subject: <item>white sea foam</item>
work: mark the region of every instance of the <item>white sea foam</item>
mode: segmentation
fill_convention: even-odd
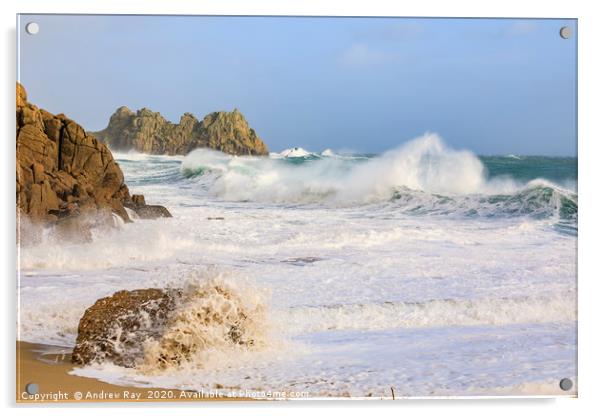
[[[117,228],[111,229],[103,228],[93,229],[93,242],[89,243],[67,242],[59,242],[46,232],[39,243],[22,249],[20,253],[19,266],[22,270],[29,270],[42,269],[61,271],[77,270],[95,270],[131,264],[139,262],[160,260],[169,258],[194,244],[193,240],[185,236],[180,236],[170,231],[171,224],[165,219],[158,219],[151,224],[147,221],[137,221],[124,227],[123,223]]]
[[[250,351],[261,351],[271,347],[269,323],[270,319],[266,301],[263,294],[250,286],[243,287],[223,278],[219,277],[203,281],[190,282],[185,286],[158,339],[147,341],[144,346],[144,359],[139,367],[142,372],[153,373],[175,367],[208,368],[219,368],[226,363],[224,357],[235,358]]]
[[[224,365],[221,369],[204,371],[184,369],[146,377],[130,370],[108,366],[76,369],[74,374],[126,385],[167,387],[199,391],[216,389],[225,394],[247,390],[251,392],[283,391],[293,395],[287,397],[354,397],[391,398],[391,388],[397,397],[514,394],[527,395],[558,395],[563,393],[558,386],[558,380],[563,377],[575,378],[575,369],[566,366],[566,362],[575,359],[571,346],[575,341],[573,325],[538,324],[499,327],[429,328],[376,331],[334,331],[317,333],[301,339],[312,347],[306,350],[291,349],[288,356],[276,354],[256,354],[253,360],[246,360],[234,366]]]
[[[113,158],[117,160],[127,161],[131,161],[138,162],[136,161],[159,160],[181,160],[185,157],[181,155],[175,155],[171,156],[165,155],[153,155],[145,153],[138,152],[134,150],[130,150],[128,151],[112,151]]]
[[[330,202],[340,206],[387,201],[397,192],[407,190],[448,196],[512,194],[524,189],[541,185],[541,182],[519,183],[508,178],[488,179],[486,170],[479,158],[469,151],[460,151],[448,148],[438,135],[428,133],[380,156],[360,161],[354,159],[353,163],[341,158],[327,157],[305,164],[298,165],[286,163],[276,158],[234,157],[206,149],[198,149],[190,153],[182,162],[182,171],[189,175],[201,175],[200,181],[217,197],[231,201],[248,201],[282,203]],[[294,149],[279,154],[283,157],[295,153]],[[298,156],[307,156],[308,152],[299,149]],[[560,192],[566,191],[554,186]]]
[[[286,149],[281,152],[280,151],[280,156],[285,157],[283,158],[288,158],[305,157],[313,155],[312,153],[300,147],[293,147],[295,148]]]
[[[475,393],[554,391],[547,381],[575,375],[576,235],[556,231],[554,212],[576,206],[576,195],[549,181],[537,180],[527,183],[489,178],[480,160],[469,152],[451,150],[435,135],[426,136],[376,158],[351,158],[319,155],[308,162],[282,157],[234,157],[211,151],[194,151],[185,158],[117,154],[131,193],[143,193],[149,203],[165,204],[175,217],[153,221],[138,220],[107,232],[95,232],[91,243],[74,245],[44,239],[40,245],[20,247],[20,340],[70,346],[74,344],[78,321],[84,311],[98,299],[119,290],[152,287],[182,288],[189,273],[207,270],[207,277],[226,273],[243,298],[254,298],[237,279],[247,279],[253,290],[270,290],[261,304],[266,306],[265,323],[271,330],[266,349],[233,351],[216,348],[204,367],[193,365],[146,374],[108,364],[77,369],[75,373],[122,384],[193,389],[197,388],[302,390],[318,396],[367,395],[388,397],[392,385],[397,396]],[[450,212],[462,215],[431,215]]]
[[[576,320],[576,305],[575,298],[569,295],[550,298],[529,297],[513,299],[460,299],[437,300],[422,302],[391,302],[375,304],[361,304],[296,307],[279,313],[279,317],[283,322],[296,323],[287,327],[287,332],[297,334],[333,330],[373,330],[403,328],[410,328],[488,325],[497,326],[528,323],[569,322]],[[554,311],[554,316],[550,316],[550,311]]]

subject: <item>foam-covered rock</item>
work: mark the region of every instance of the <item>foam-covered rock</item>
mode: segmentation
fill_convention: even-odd
[[[79,323],[76,343],[72,356],[72,362],[78,364],[89,364],[95,362],[111,362],[120,366],[137,368],[143,371],[154,371],[185,364],[201,367],[205,366],[212,352],[223,352],[229,349],[249,349],[265,345],[265,308],[257,296],[244,296],[233,287],[218,279],[212,279],[199,284],[189,285],[182,289],[144,289],[116,292],[111,296],[97,300],[94,305],[86,310]]]
[[[91,307],[86,310],[79,323],[77,340],[72,356],[72,362],[76,364],[88,364],[94,362],[109,361],[121,366],[132,367],[136,364],[136,360],[143,354],[143,343],[148,339],[156,338],[160,336],[158,328],[162,327],[167,319],[168,313],[175,307],[175,293],[159,289],[142,289],[129,291],[124,290],[115,293],[111,296],[97,300]]]

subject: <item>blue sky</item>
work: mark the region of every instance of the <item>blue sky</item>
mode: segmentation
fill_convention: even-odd
[[[273,152],[296,145],[318,152],[327,148],[381,153],[427,131],[438,132],[451,147],[471,150],[480,154],[523,154],[576,155],[576,35],[567,40],[560,38],[559,27],[567,25],[576,33],[575,20],[460,19],[355,18],[96,16],[24,15],[19,22],[20,55],[19,80],[25,85],[31,102],[54,113],[63,112],[91,131],[104,128],[115,109],[123,104],[134,110],[146,106],[176,123],[183,112],[190,112],[201,118],[210,111],[240,109]],[[32,20],[41,26],[38,35],[27,35],[23,27]]]

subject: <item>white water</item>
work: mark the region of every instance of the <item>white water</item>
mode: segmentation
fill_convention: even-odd
[[[301,149],[289,149],[269,159],[253,157],[235,157],[205,149],[197,149],[186,156],[182,162],[182,170],[195,185],[195,189],[225,201],[242,202],[248,201],[271,204],[325,204],[335,207],[350,207],[373,203],[388,203],[395,197],[394,190],[403,203],[395,205],[396,210],[445,211],[454,210],[460,212],[475,211],[482,215],[497,215],[515,211],[530,212],[536,211],[543,215],[550,211],[558,210],[563,197],[576,201],[574,192],[542,179],[536,179],[526,183],[520,183],[508,177],[487,178],[485,168],[479,158],[467,151],[458,151],[448,148],[437,134],[428,134],[419,139],[414,140],[374,158],[340,156],[329,154],[321,157]],[[310,163],[290,163],[282,160],[282,154],[290,154],[297,151],[297,156],[289,158],[317,157]],[[484,203],[482,198],[501,194],[518,196],[503,203]],[[553,190],[556,206],[547,202],[544,187]]]
[[[486,217],[409,215],[396,203],[366,204],[366,199],[381,201],[388,188],[380,182],[410,187],[416,192],[441,190],[469,198],[472,192],[500,192],[516,183],[490,183],[485,179],[479,160],[469,153],[450,150],[434,135],[353,167],[331,160],[314,168],[275,165],[279,161],[229,157],[209,152],[195,152],[185,158],[136,155],[117,155],[132,193],[144,193],[148,202],[168,206],[175,218],[136,222],[109,233],[98,233],[89,245],[60,245],[50,242],[21,250],[20,309],[19,339],[61,345],[74,345],[79,317],[97,299],[118,290],[151,287],[180,287],[193,275],[202,280],[220,275],[243,296],[255,296],[248,288],[264,293],[268,339],[262,349],[210,355],[206,360],[152,375],[107,364],[77,369],[76,373],[117,383],[191,389],[246,389],[305,392],[312,396],[389,396],[393,386],[397,395],[513,394],[562,394],[555,384],[562,377],[575,377],[576,331],[576,237],[555,231],[553,218],[535,219],[527,215]],[[182,179],[179,171],[201,166],[219,173]],[[314,197],[326,189],[335,189],[326,200]],[[305,200],[298,188],[314,191]]]
[[[344,160],[339,160],[328,157],[314,163],[301,165],[283,164],[276,158],[269,162],[257,158],[233,157],[201,149],[192,152],[185,159],[182,166],[185,171],[196,172],[199,168],[221,174],[213,187],[212,192],[224,199],[237,201],[294,202],[309,202],[323,199],[327,196],[343,205],[387,200],[391,195],[391,189],[403,187],[418,191],[450,194],[466,194],[480,192],[491,192],[491,185],[485,180],[484,167],[477,157],[467,151],[457,151],[447,148],[436,134],[428,134],[420,140],[411,141],[397,149],[385,153],[364,163],[351,165]],[[289,149],[282,153],[282,157],[298,157],[311,155],[303,149]],[[495,191],[516,189],[515,184],[509,182],[495,184]]]

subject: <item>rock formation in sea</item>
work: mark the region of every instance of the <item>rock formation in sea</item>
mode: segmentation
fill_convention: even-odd
[[[25,88],[17,82],[16,97],[16,199],[18,216],[25,222],[54,226],[58,235],[75,234],[85,241],[89,232],[80,218],[111,221],[113,212],[127,222],[131,220],[125,207],[135,210],[142,219],[161,216],[171,216],[165,208],[156,206],[147,206],[142,196],[130,196],[123,174],[107,146],[88,133],[78,124],[63,114],[54,115],[28,102]]]
[[[133,150],[144,153],[152,154],[183,155],[197,148],[209,148],[235,155],[269,155],[268,148],[249,125],[243,115],[236,108],[231,112],[214,112],[207,115],[200,122],[190,112],[182,115],[178,124],[167,121],[160,113],[152,111],[146,108],[134,112],[126,107],[119,107],[111,117],[108,126],[103,130],[93,133],[96,137],[108,144],[112,150]]]

